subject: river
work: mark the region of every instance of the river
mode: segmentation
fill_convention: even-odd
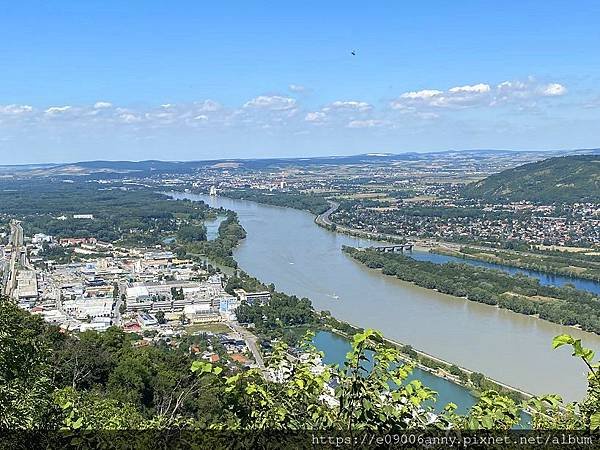
[[[596,295],[600,295],[600,282],[585,279],[549,274],[534,270],[517,268],[504,265],[471,259],[433,253],[420,250],[414,250],[411,252],[406,252],[406,255],[420,261],[427,261],[439,264],[451,262],[459,263],[488,268],[500,270],[512,275],[517,274],[523,274],[538,279],[541,285],[554,286],[561,287],[570,284],[578,289],[590,292]]]
[[[568,349],[551,350],[552,337],[562,333],[570,333],[595,350],[600,350],[600,336],[482,304],[424,289],[362,266],[341,252],[342,245],[363,246],[375,245],[372,241],[331,232],[314,224],[314,216],[307,212],[206,195],[174,194],[174,198],[185,198],[204,201],[210,205],[236,211],[249,236],[235,251],[235,258],[244,270],[267,283],[274,283],[281,291],[310,298],[317,309],[328,310],[336,317],[358,326],[379,329],[388,337],[456,364],[485,374],[500,381],[536,394],[558,393],[568,400],[580,399],[585,394],[586,371],[582,362],[572,358]]]
[[[476,398],[465,388],[416,367],[406,381],[407,382],[417,379],[421,381],[424,385],[437,392],[437,400],[433,406],[437,412],[443,411],[444,406],[450,402],[454,403],[458,406],[457,412],[461,414],[467,413],[469,408],[475,404]],[[315,336],[313,342],[316,348],[324,353],[323,363],[336,365],[343,367],[347,354],[351,349],[351,343],[346,339],[326,331],[319,331]]]

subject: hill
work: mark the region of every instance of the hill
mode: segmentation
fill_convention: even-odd
[[[467,197],[499,201],[505,200],[512,201],[527,200],[537,202],[549,203],[556,202],[564,203],[581,202],[600,202],[600,155],[582,155],[550,158],[542,161],[527,164],[492,175],[480,181],[467,185],[462,193]]]

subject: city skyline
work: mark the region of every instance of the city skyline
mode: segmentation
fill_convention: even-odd
[[[597,4],[585,1],[577,9],[559,2],[507,2],[502,11],[492,10],[492,3],[452,5],[431,1],[417,5],[396,5],[385,1],[367,10],[359,2],[303,3],[302,8],[258,2],[220,6],[183,2],[178,10],[153,2],[82,4],[67,1],[55,6],[33,1],[9,6],[0,23],[0,36],[9,44],[3,51],[4,68],[0,78],[0,164],[63,162],[91,160],[196,160],[230,158],[301,157],[382,152],[396,153],[468,149],[552,150],[599,147],[600,134],[595,126],[600,118],[600,61],[595,53],[600,37],[595,27],[600,10]]]

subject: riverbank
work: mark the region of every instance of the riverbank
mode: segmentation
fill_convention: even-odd
[[[600,263],[594,263],[593,265],[598,267],[589,268],[573,265],[578,261],[564,260],[562,264],[571,264],[567,266],[553,266],[551,261],[544,261],[547,259],[557,259],[557,257],[540,255],[533,255],[529,253],[501,250],[488,248],[465,246],[455,246],[459,248],[451,248],[440,243],[438,247],[433,247],[430,251],[434,253],[466,259],[491,263],[526,270],[533,270],[553,276],[554,275],[570,278],[574,280],[588,280],[596,283],[600,282]]]
[[[532,278],[511,275],[492,269],[461,264],[438,264],[427,261],[418,261],[412,258],[396,254],[379,252],[373,249],[361,249],[344,246],[343,251],[357,261],[372,269],[381,269],[384,275],[393,276],[416,285],[475,302],[501,307],[517,313],[540,318],[562,325],[577,327],[589,332],[600,334],[600,298],[590,293],[569,288],[545,286],[541,285]]]
[[[420,369],[436,377],[453,383],[469,391],[473,396],[477,397],[480,391],[486,389],[493,389],[510,396],[516,400],[531,398],[531,394],[499,382],[476,372],[459,366],[419,350],[415,350],[409,345],[385,337],[385,342],[400,351],[406,359]],[[319,323],[321,328],[329,331],[347,339],[351,339],[352,335],[361,329],[357,326],[331,317],[330,323],[337,323],[337,328],[322,321],[322,312],[311,306],[315,318]],[[244,231],[243,237],[236,241],[235,246],[239,245],[247,235],[238,221],[236,215],[233,222]],[[252,284],[260,283],[264,289],[269,288],[259,280],[253,279]],[[342,331],[339,327],[339,323],[347,330],[352,330],[349,332]],[[227,274],[230,278],[234,276],[235,272]],[[287,294],[282,293],[285,297],[290,298]],[[260,351],[256,346],[256,352]]]
[[[435,376],[444,379],[468,390],[473,396],[478,397],[484,389],[492,389],[500,393],[507,395],[516,400],[526,400],[533,397],[533,394],[494,379],[464,367],[458,366],[455,364],[434,356],[421,350],[415,349],[412,346],[384,337],[385,343],[399,351],[407,362],[414,364],[418,368]],[[351,341],[354,335],[332,327],[326,327],[325,330]],[[482,390],[482,386],[477,386],[474,381],[470,381],[473,377],[489,384]],[[344,323],[356,332],[360,332],[361,329],[352,324]],[[463,376],[456,374],[457,369]]]
[[[521,252],[498,249],[477,245],[468,245],[442,241],[416,238],[411,240],[414,249],[421,251],[429,251],[433,253],[467,259],[540,273],[541,275],[567,277],[576,282],[580,280],[600,283],[600,263],[583,262],[589,266],[598,266],[593,268],[568,265],[561,267],[550,264],[545,264],[545,260],[550,259],[554,262],[559,258],[551,255],[544,255],[527,252]],[[400,236],[366,231],[339,225],[332,221],[330,217],[339,207],[339,203],[329,200],[330,208],[325,212],[316,216],[314,221],[318,225],[328,230],[345,234],[351,236],[392,243],[406,243],[407,239]],[[600,293],[600,285],[588,287],[582,289],[596,294]],[[499,258],[488,255],[491,253],[501,253],[512,256],[509,258]],[[464,248],[470,248],[479,252],[463,253]],[[514,258],[527,259],[527,263]],[[563,265],[570,262],[564,261]]]

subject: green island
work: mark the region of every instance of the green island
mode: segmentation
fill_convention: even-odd
[[[383,273],[423,287],[488,305],[495,305],[523,314],[531,315],[563,325],[580,327],[584,330],[600,334],[600,298],[589,293],[568,287],[543,286],[535,279],[522,275],[510,275],[497,270],[476,267],[465,264],[451,263],[440,265],[429,262],[418,261],[400,254],[383,253],[373,249],[359,249],[345,246],[342,251],[372,269],[381,269]]]
[[[249,189],[240,189],[236,190],[229,190],[222,192],[224,196],[235,199],[241,199],[276,206],[288,207],[308,211],[316,215],[322,214],[329,209],[329,205],[327,201],[323,196],[319,195],[300,192],[272,192],[267,190]]]

